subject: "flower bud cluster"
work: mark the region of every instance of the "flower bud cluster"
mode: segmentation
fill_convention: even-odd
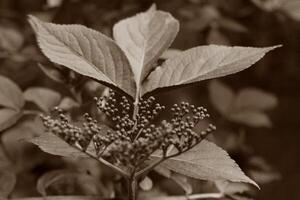
[[[196,107],[193,105],[182,101],[180,105],[174,104],[171,110],[173,117],[171,120],[170,125],[172,127],[170,132],[170,136],[167,143],[165,149],[169,145],[174,145],[180,153],[191,148],[196,144],[197,144],[208,135],[208,134],[216,129],[215,125],[209,124],[207,128],[199,133],[197,133],[193,130],[200,121],[210,116],[209,115],[206,108],[200,107]]]
[[[84,121],[80,127],[71,124],[66,116],[61,110],[56,109],[59,118],[53,118],[49,116],[42,116],[43,121],[47,131],[54,133],[71,145],[86,151],[91,143],[96,151],[96,157],[100,156],[110,162],[116,165],[122,165],[128,167],[139,167],[148,159],[151,154],[157,150],[162,150],[167,158],[167,150],[172,146],[176,148],[178,153],[185,152],[197,144],[211,132],[216,128],[210,124],[207,128],[199,133],[193,131],[199,122],[205,118],[209,117],[206,108],[198,107],[182,101],[180,105],[175,104],[171,109],[172,117],[170,121],[163,120],[160,124],[156,125],[152,121],[166,108],[155,101],[154,97],[150,97],[146,99],[140,99],[138,106],[138,112],[134,119],[132,116],[132,103],[124,96],[119,98],[113,91],[110,91],[108,96],[96,98],[97,108],[107,116],[114,124],[112,129],[98,125],[98,122],[87,114],[84,115]]]

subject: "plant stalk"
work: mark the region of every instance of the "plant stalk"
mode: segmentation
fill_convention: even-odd
[[[128,200],[136,200],[137,198],[137,179],[134,177],[133,177],[129,179],[128,182]]]

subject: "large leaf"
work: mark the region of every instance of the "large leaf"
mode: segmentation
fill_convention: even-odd
[[[45,112],[49,112],[53,107],[58,105],[60,103],[61,95],[57,92],[47,88],[39,87],[31,87],[33,88],[28,88],[24,93],[24,98],[28,101],[34,102],[37,106],[38,106]]]
[[[143,80],[152,69],[154,64],[162,53],[170,46],[176,36],[179,29],[179,24],[177,20],[172,17],[169,13],[161,11],[156,10],[155,6],[152,6],[149,10],[143,13],[138,14],[134,16],[121,21],[114,26],[113,31],[114,38],[119,46],[120,46],[127,56],[132,67],[135,75],[136,82],[139,83]]]
[[[16,110],[20,110],[24,105],[25,101],[24,101],[22,92],[21,90],[14,82],[7,78],[3,76],[0,76],[0,106],[2,106]]]
[[[55,135],[55,134],[49,132],[45,132],[43,133],[37,137],[29,138],[26,140],[36,145],[41,149],[46,152],[51,154],[56,155],[67,157],[75,157],[73,158],[82,157],[89,157],[89,156],[80,150],[76,148],[71,146],[62,139]],[[86,152],[93,156],[96,156],[96,151],[94,147],[93,143],[92,141],[88,147],[87,146]],[[105,125],[101,125],[101,133],[105,134],[108,130],[112,131],[113,130],[109,127]]]
[[[171,170],[176,172],[193,178],[213,181],[218,180],[226,180],[234,182],[241,182],[250,183],[256,186],[258,185],[255,182],[245,175],[236,163],[229,156],[226,151],[225,151],[211,142],[204,140],[194,148],[176,157],[164,161],[161,165]],[[153,161],[158,159],[162,156],[159,154],[155,154],[150,157]]]
[[[75,157],[73,158],[82,157],[88,157],[88,155],[87,155],[81,151],[71,146],[60,138],[55,135],[52,133],[45,132],[38,137],[35,137],[31,139],[29,139],[29,141],[35,144],[44,151],[51,154],[56,155],[70,157]]]
[[[175,86],[192,83],[208,79],[224,76],[238,72],[249,67],[259,60],[268,52],[278,47],[276,46],[264,48],[242,47],[233,47],[213,45],[201,46],[190,49],[183,52],[178,56],[168,60],[159,67],[156,68],[148,77],[143,85],[142,93],[144,94],[158,88],[162,88],[166,87]]]
[[[31,15],[29,20],[33,28],[37,35],[38,42],[40,47],[43,52],[52,62],[63,65],[83,75],[88,76],[97,80],[120,88],[131,96],[135,97],[135,90],[136,86],[131,68],[128,60],[125,55],[115,42],[99,32],[80,25],[60,25],[49,23],[45,23],[34,17]]]

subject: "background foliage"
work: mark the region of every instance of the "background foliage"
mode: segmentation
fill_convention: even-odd
[[[262,189],[257,195],[257,199],[298,199],[300,194],[297,189],[299,177],[299,149],[297,144],[299,96],[299,34],[300,6],[298,0],[267,0],[236,0],[222,1],[180,0],[164,1],[155,1],[159,9],[170,12],[180,21],[181,29],[172,47],[176,50],[168,51],[164,57],[175,56],[177,51],[205,44],[219,44],[249,46],[270,46],[283,43],[283,47],[267,56],[254,67],[236,75],[216,81],[206,81],[176,90],[166,91],[158,97],[163,104],[168,105],[184,101],[206,106],[216,123],[218,130],[211,139],[227,150],[251,178],[261,184]],[[0,177],[0,196],[21,197],[49,194],[68,194],[72,195],[89,194],[100,194],[111,195],[112,175],[104,168],[95,167],[95,163],[88,161],[78,164],[73,160],[52,156],[42,152],[31,144],[20,142],[24,138],[39,134],[43,129],[36,117],[36,113],[49,113],[52,107],[56,105],[69,109],[74,117],[83,112],[93,110],[92,98],[103,93],[104,87],[72,72],[62,69],[53,70],[53,67],[37,48],[33,33],[27,22],[27,14],[32,14],[46,21],[67,24],[83,24],[111,36],[111,27],[118,21],[148,8],[154,1],[122,0],[99,1],[93,0],[13,0],[0,0],[0,7],[0,87],[0,126],[2,147],[0,153],[1,158],[0,166],[1,170]],[[161,182],[150,192],[158,194],[158,187],[171,194],[178,194],[178,185],[155,174],[150,174],[150,178],[141,185],[142,190],[147,190],[152,183]],[[100,177],[101,183],[97,184],[100,188],[83,187],[83,182],[88,185],[95,180],[85,173],[79,174],[73,171],[89,172],[94,177]],[[206,185],[200,187],[195,183],[197,191],[205,191]],[[190,191],[184,183],[186,191]],[[113,182],[118,183],[117,177]],[[39,67],[37,63],[43,63]],[[67,168],[67,172],[61,170]]]

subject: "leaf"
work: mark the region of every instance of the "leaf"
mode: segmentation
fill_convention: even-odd
[[[9,158],[8,159],[8,155],[5,153],[6,149],[4,151],[4,145],[2,146],[0,146],[0,169],[9,168],[11,165],[12,164]]]
[[[74,172],[70,173],[70,170],[53,170],[55,171],[51,171],[44,174],[38,179],[37,184],[37,190],[41,195],[46,196],[47,194],[46,189],[55,182],[63,177],[67,178],[66,177],[66,175],[70,175],[70,174],[74,175],[76,173]]]
[[[23,95],[21,90],[14,82],[9,79],[5,77],[0,75],[0,106],[2,106],[13,109],[18,111],[24,106],[25,102],[23,98]]]
[[[21,118],[22,114],[20,111],[16,111],[12,109],[8,108],[2,108],[4,109],[0,109],[0,132],[1,132],[9,128],[15,124]]]
[[[62,0],[47,0],[47,6],[50,8],[58,7],[62,4]]]
[[[125,53],[132,67],[135,77],[137,84],[143,81],[144,79],[153,68],[153,64],[157,61],[160,56],[171,44],[176,36],[179,29],[179,25],[178,21],[174,18],[169,13],[161,11],[157,11],[154,4],[150,9],[145,12],[138,14],[134,16],[121,21],[116,24],[113,28],[113,32],[114,38],[118,44]]]
[[[233,91],[231,89],[221,82],[216,80],[212,80],[214,81],[210,81],[208,86],[210,99],[213,105],[218,111],[224,115],[225,114],[228,112],[232,104],[235,97],[235,95]]]
[[[42,158],[40,152],[36,151],[32,151],[33,145],[29,143],[24,142],[24,140],[31,138],[40,134],[43,129],[42,122],[38,116],[34,118],[30,117],[24,117],[21,121],[11,128],[3,133],[1,138],[5,148],[9,157],[13,163],[13,168],[17,171],[24,171],[32,169],[35,166],[40,163]]]
[[[285,0],[250,0],[260,8],[266,11],[273,11],[279,9],[283,1],[287,1]]]
[[[215,184],[219,191],[223,194],[227,194],[227,195],[239,193],[243,193],[249,191],[250,188],[249,185],[248,185],[244,183],[235,183],[227,181],[215,181]]]
[[[284,1],[283,2],[283,6],[282,4],[281,10],[283,11],[289,16],[295,20],[300,20],[300,4],[299,0],[286,0]]]
[[[208,79],[220,77],[239,72],[249,67],[259,60],[268,52],[278,47],[276,46],[264,48],[244,47],[230,47],[224,46],[211,45],[207,46],[200,46],[184,51],[178,56],[168,60],[162,64],[162,66],[156,68],[148,77],[143,85],[142,95],[158,88],[161,88],[175,86],[192,83]]]
[[[62,169],[60,170],[55,170],[48,172],[44,174],[38,179],[37,186],[37,191],[44,196],[48,195],[47,194],[46,190],[50,187],[54,187],[56,186],[61,188],[65,188],[66,187],[70,192],[70,190],[75,191],[75,190],[80,193],[81,192],[88,195],[98,195],[101,190],[102,189],[98,187],[100,182],[96,180],[97,179],[87,174],[82,173],[75,171],[64,169],[66,170]],[[80,186],[78,189],[76,185]]]
[[[182,51],[178,49],[167,49],[167,50],[163,52],[163,54],[159,57],[162,59],[166,59],[164,60],[169,59],[170,59],[170,58],[178,56]]]
[[[82,157],[88,157],[88,155],[87,155],[81,151],[73,147],[72,147],[60,138],[55,135],[51,133],[46,132],[37,137],[35,137],[27,141],[31,142],[36,145],[44,151],[51,154],[56,155],[68,157],[75,157],[73,158]]]
[[[75,107],[79,107],[80,105],[80,104],[71,98],[67,97],[64,97],[59,104],[58,107],[62,109],[63,110],[69,110]]]
[[[237,96],[234,103],[234,109],[249,109],[266,110],[274,108],[278,103],[276,96],[270,93],[265,92],[261,90],[253,88],[245,88],[240,91]]]
[[[50,23],[46,23],[41,21],[35,17],[30,16],[29,21],[35,32],[36,33],[39,45],[43,53],[53,62],[62,65],[79,73],[97,80],[108,85],[118,87],[133,97],[135,97],[136,84],[135,83],[133,74],[128,60],[122,51],[114,41],[99,32],[85,27],[81,25],[59,25]]]
[[[20,49],[24,42],[24,40],[23,36],[20,32],[13,28],[8,27],[0,26],[0,50],[3,50],[11,52],[15,52]]]
[[[61,95],[57,92],[53,90],[47,88],[39,87],[30,87],[32,88],[28,88],[24,93],[24,98],[28,101],[34,102],[37,106],[38,106],[45,112],[50,112],[50,111],[53,107],[58,105],[60,101],[61,97]]]
[[[204,140],[199,144],[192,149],[176,157],[168,159],[161,164],[163,166],[173,171],[193,178],[213,181],[218,180],[226,180],[234,182],[240,182],[249,183],[254,185],[258,187],[256,183],[244,174],[237,164],[229,156],[226,151],[225,151],[211,142]],[[161,155],[155,154],[150,157],[154,161],[160,158]]]
[[[73,196],[69,195],[67,196],[47,196],[47,200],[101,200],[104,199],[100,196],[90,195],[92,196]],[[45,197],[28,197],[26,198],[14,198],[14,200],[45,200]]]
[[[232,121],[239,123],[242,123],[249,126],[254,127],[271,127],[272,125],[272,123],[269,118],[266,114],[260,111],[252,110],[244,110],[237,112],[233,112],[227,115],[227,118]]]
[[[142,190],[147,191],[151,190],[153,187],[153,182],[147,175],[140,183],[139,181],[139,185]]]
[[[223,45],[230,45],[230,41],[229,40],[221,31],[216,28],[214,28],[210,30],[206,39],[206,40],[208,44]]]
[[[172,174],[170,178],[175,182],[184,190],[186,195],[188,195],[192,193],[193,191],[192,185],[188,182],[188,177],[185,176],[177,173],[172,172]]]
[[[8,197],[8,196],[13,190],[16,184],[16,175],[8,170],[1,169],[0,172],[0,199]]]
[[[159,165],[155,167],[154,170],[161,175],[172,180],[176,183],[184,190],[186,194],[191,194],[193,190],[192,185],[188,182],[188,178],[185,176],[174,172],[167,168]]]
[[[161,175],[166,177],[169,178],[171,177],[172,173],[172,171],[167,168],[164,167],[160,165],[159,165],[155,167],[154,170]]]
[[[56,68],[44,65],[43,65],[39,63],[38,65],[40,68],[44,73],[46,75],[53,80],[57,82],[61,83],[65,82],[65,79],[62,73],[57,69]]]
[[[244,33],[248,31],[247,29],[248,28],[243,25],[232,19],[223,17],[219,19],[218,24],[219,26],[229,30],[237,32]]]

